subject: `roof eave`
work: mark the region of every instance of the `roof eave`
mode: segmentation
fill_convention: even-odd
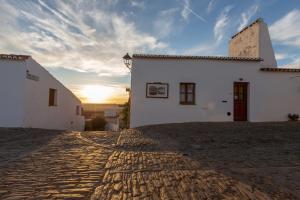
[[[292,68],[280,68],[270,67],[266,67],[264,68],[260,68],[261,71],[268,72],[287,72],[300,73],[300,69]]]
[[[200,60],[208,60],[227,61],[254,61],[259,62],[264,60],[261,58],[257,58],[239,57],[235,57],[209,56],[198,56],[180,55],[166,55],[148,54],[133,54],[133,58],[152,59],[181,59]]]
[[[22,55],[6,54],[0,54],[0,60],[4,60],[19,61],[24,61],[31,57],[32,56],[26,55]]]

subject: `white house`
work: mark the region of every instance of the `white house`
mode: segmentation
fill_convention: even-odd
[[[59,82],[53,76],[34,60],[30,56],[20,55],[12,55],[0,54],[0,92],[1,96],[0,101],[0,127],[23,127],[65,130],[83,130],[84,126],[84,119],[81,113],[81,102],[76,96]]]
[[[263,122],[270,121],[288,121],[288,114],[300,114],[300,69],[288,69],[278,68],[271,43],[267,26],[261,18],[254,22],[232,37],[229,44],[229,57],[205,56],[163,55],[133,54],[132,59],[130,127],[135,127],[154,124],[192,122],[215,122],[238,121]]]
[[[118,106],[114,108],[106,109],[104,112],[104,116],[106,121],[106,125],[105,129],[109,131],[118,131],[119,129],[120,122],[119,121],[119,114],[121,110],[122,109]]]

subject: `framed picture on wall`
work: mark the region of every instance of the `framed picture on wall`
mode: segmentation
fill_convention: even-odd
[[[169,84],[167,83],[147,83],[146,86],[146,97],[149,98],[168,98],[168,94]]]

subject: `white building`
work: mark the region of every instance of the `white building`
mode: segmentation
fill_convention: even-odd
[[[154,124],[192,122],[215,122],[238,121],[263,122],[268,121],[288,121],[288,113],[295,114],[300,114],[300,69],[288,69],[278,68],[271,43],[267,26],[262,19],[259,19],[232,37],[229,44],[229,57],[205,56],[182,56],[134,54],[132,58],[131,102],[130,119],[130,126],[135,127]]]
[[[64,130],[83,130],[84,126],[84,119],[81,115],[81,101],[76,97],[39,64],[29,56],[19,55],[12,55],[0,54],[0,92],[1,96],[0,101],[0,127],[13,127],[38,128]]]
[[[104,115],[106,122],[105,130],[112,131],[118,131],[119,129],[119,108],[118,110],[116,109],[107,109],[104,111]]]

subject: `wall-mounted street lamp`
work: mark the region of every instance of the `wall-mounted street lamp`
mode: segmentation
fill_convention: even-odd
[[[128,104],[124,104],[127,105],[127,114],[126,127],[129,128],[130,126],[130,114],[131,110],[130,108],[131,102],[130,98],[131,100],[131,93],[130,88],[126,88],[126,92],[130,93],[129,94]],[[123,61],[125,65],[130,71],[131,73],[132,58],[128,53],[124,56],[123,57]]]
[[[131,69],[132,59],[128,53],[124,56],[123,57],[123,61],[126,66],[130,71]]]

